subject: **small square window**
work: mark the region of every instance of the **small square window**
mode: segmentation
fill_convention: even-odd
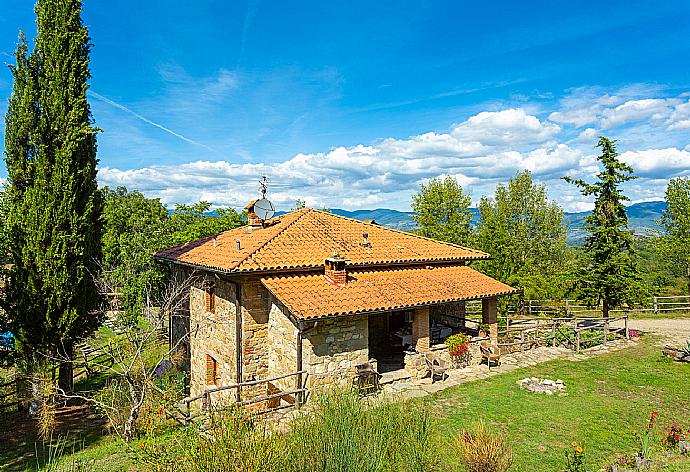
[[[206,385],[218,385],[218,364],[215,358],[208,354],[206,356]]]

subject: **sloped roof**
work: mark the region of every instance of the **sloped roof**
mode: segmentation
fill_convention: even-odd
[[[467,266],[455,265],[392,269],[378,269],[349,272],[346,286],[339,286],[329,283],[322,274],[318,273],[266,276],[261,279],[263,285],[298,318],[305,319],[353,315],[362,313],[401,309],[456,301],[467,300],[517,293],[516,289],[493,279]]]
[[[489,255],[483,252],[398,231],[313,209],[303,209],[268,220],[264,228],[250,232],[243,226],[209,238],[184,244],[158,252],[154,257],[157,259],[228,272],[267,271],[323,267],[324,259],[336,251],[347,260],[348,266],[359,266],[489,259]],[[367,233],[370,246],[363,246],[363,233]],[[241,250],[236,250],[238,240]]]

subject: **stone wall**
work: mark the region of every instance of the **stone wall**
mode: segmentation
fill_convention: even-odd
[[[269,345],[267,338],[269,324],[270,297],[268,291],[261,283],[259,277],[244,277],[240,280],[241,286],[242,327],[243,349],[243,381],[249,381],[269,378],[268,371]]]
[[[338,384],[346,385],[350,383],[356,371],[354,366],[367,362],[369,357],[368,346],[368,316],[354,316],[356,317],[339,318],[319,321],[314,328],[306,330],[303,336],[303,363],[309,374],[306,380],[308,388],[317,389],[323,385]]]
[[[277,301],[273,301],[270,312],[268,326],[267,344],[271,347],[268,357],[268,378],[274,377],[297,371],[297,328],[289,318],[284,313],[284,308]],[[283,391],[293,390],[296,386],[296,377],[292,376],[285,379],[279,380],[273,383],[276,387]]]
[[[190,295],[190,395],[200,394],[206,387],[206,354],[211,356],[218,362],[218,385],[225,385],[236,383],[236,370],[235,347],[236,343],[235,314],[235,288],[233,284],[208,276],[204,283],[215,283],[216,289],[215,314],[206,311],[205,300],[205,291],[203,283],[191,288]]]

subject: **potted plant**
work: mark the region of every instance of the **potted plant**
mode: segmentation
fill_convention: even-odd
[[[489,335],[490,331],[490,325],[485,323],[479,323],[478,326],[478,336],[481,337],[486,337]]]
[[[459,366],[464,366],[468,364],[470,356],[469,347],[471,340],[471,336],[461,333],[457,333],[446,338],[445,343],[448,346],[449,354],[454,365]]]

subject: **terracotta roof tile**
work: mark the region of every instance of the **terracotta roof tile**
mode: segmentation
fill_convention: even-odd
[[[336,251],[347,259],[350,266],[359,266],[488,259],[489,255],[483,252],[433,240],[313,209],[303,209],[268,220],[266,227],[250,233],[243,227],[221,233],[215,237],[188,243],[158,252],[155,256],[157,259],[231,272],[281,270],[323,267],[324,259]],[[363,232],[368,234],[369,246],[363,245]],[[240,251],[236,247],[236,241],[240,241]]]
[[[298,318],[305,319],[352,315],[362,313],[406,308],[517,293],[515,289],[466,266],[444,266],[356,271],[348,272],[348,282],[344,287],[330,284],[321,273],[317,273],[268,276],[262,278],[262,284]]]

